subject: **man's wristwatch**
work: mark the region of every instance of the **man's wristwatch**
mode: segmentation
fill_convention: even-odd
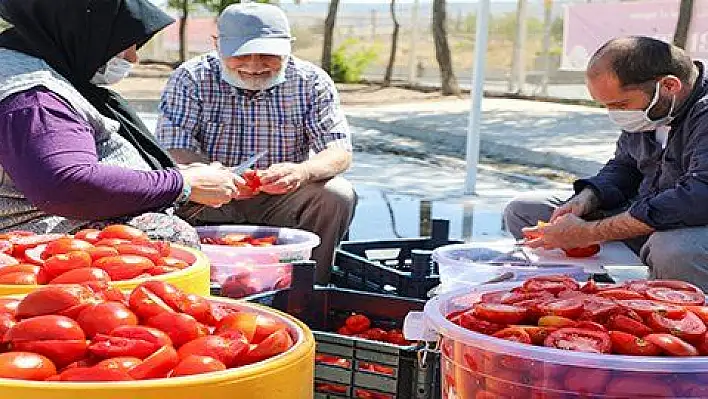
[[[183,180],[183,185],[181,194],[178,197],[175,201],[175,208],[179,208],[187,204],[189,201],[191,194],[192,189],[190,184],[188,182],[184,181]]]

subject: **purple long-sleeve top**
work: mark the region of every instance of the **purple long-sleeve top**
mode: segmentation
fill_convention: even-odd
[[[175,169],[148,171],[139,171],[124,167],[99,164],[92,127],[78,115],[55,94],[40,86],[14,95],[0,102],[0,164],[13,181],[16,187],[32,204],[45,213],[83,220],[97,220],[135,214],[168,205],[174,201],[181,193],[183,182],[181,174]]]

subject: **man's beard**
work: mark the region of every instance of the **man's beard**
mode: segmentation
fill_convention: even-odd
[[[284,60],[280,69],[277,73],[264,77],[242,78],[239,73],[231,70],[226,67],[222,60],[222,67],[223,79],[232,85],[239,88],[247,90],[256,91],[266,90],[275,86],[283,82],[287,65],[287,60]]]

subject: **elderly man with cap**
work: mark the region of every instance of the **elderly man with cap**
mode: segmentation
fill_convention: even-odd
[[[192,220],[198,224],[255,224],[299,228],[319,234],[322,244],[312,252],[317,265],[316,281],[321,284],[328,282],[335,249],[350,225],[356,203],[356,195],[351,184],[339,175],[348,169],[352,161],[352,148],[348,124],[340,107],[338,94],[330,77],[318,67],[291,55],[292,38],[286,16],[278,7],[265,4],[247,3],[228,6],[219,17],[216,51],[193,59],[180,66],[170,78],[160,103],[160,115],[156,134],[161,143],[180,164],[209,163],[218,162],[228,167],[238,165],[257,152],[268,151],[255,165],[261,182],[260,190],[253,191],[241,180],[232,202],[219,208],[206,208]]]

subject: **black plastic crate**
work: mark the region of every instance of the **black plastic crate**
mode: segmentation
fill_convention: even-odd
[[[461,241],[449,239],[449,220],[435,219],[432,223],[431,237],[426,237],[386,240],[356,241],[343,242],[336,254],[332,276],[332,283],[336,286],[371,292],[390,294],[406,297],[426,299],[429,290],[438,285],[440,281],[436,264],[431,259],[432,251],[440,246],[463,243]]]
[[[305,322],[313,331],[317,344],[317,362],[315,366],[315,398],[345,398],[370,397],[357,394],[362,390],[375,394],[374,398],[409,399],[440,399],[439,355],[432,351],[427,351],[425,363],[421,364],[418,357],[426,350],[424,343],[408,347],[345,336],[330,332],[342,325],[345,318],[353,312],[367,315],[375,325],[386,329],[402,327],[403,320],[409,311],[421,311],[426,303],[421,300],[328,287],[307,288],[295,284],[292,288],[253,296],[248,299],[286,312]],[[305,265],[296,265],[294,273],[307,273]],[[337,365],[326,361],[327,357],[341,360]],[[324,392],[335,387],[337,392]],[[304,281],[295,277],[293,281]]]

